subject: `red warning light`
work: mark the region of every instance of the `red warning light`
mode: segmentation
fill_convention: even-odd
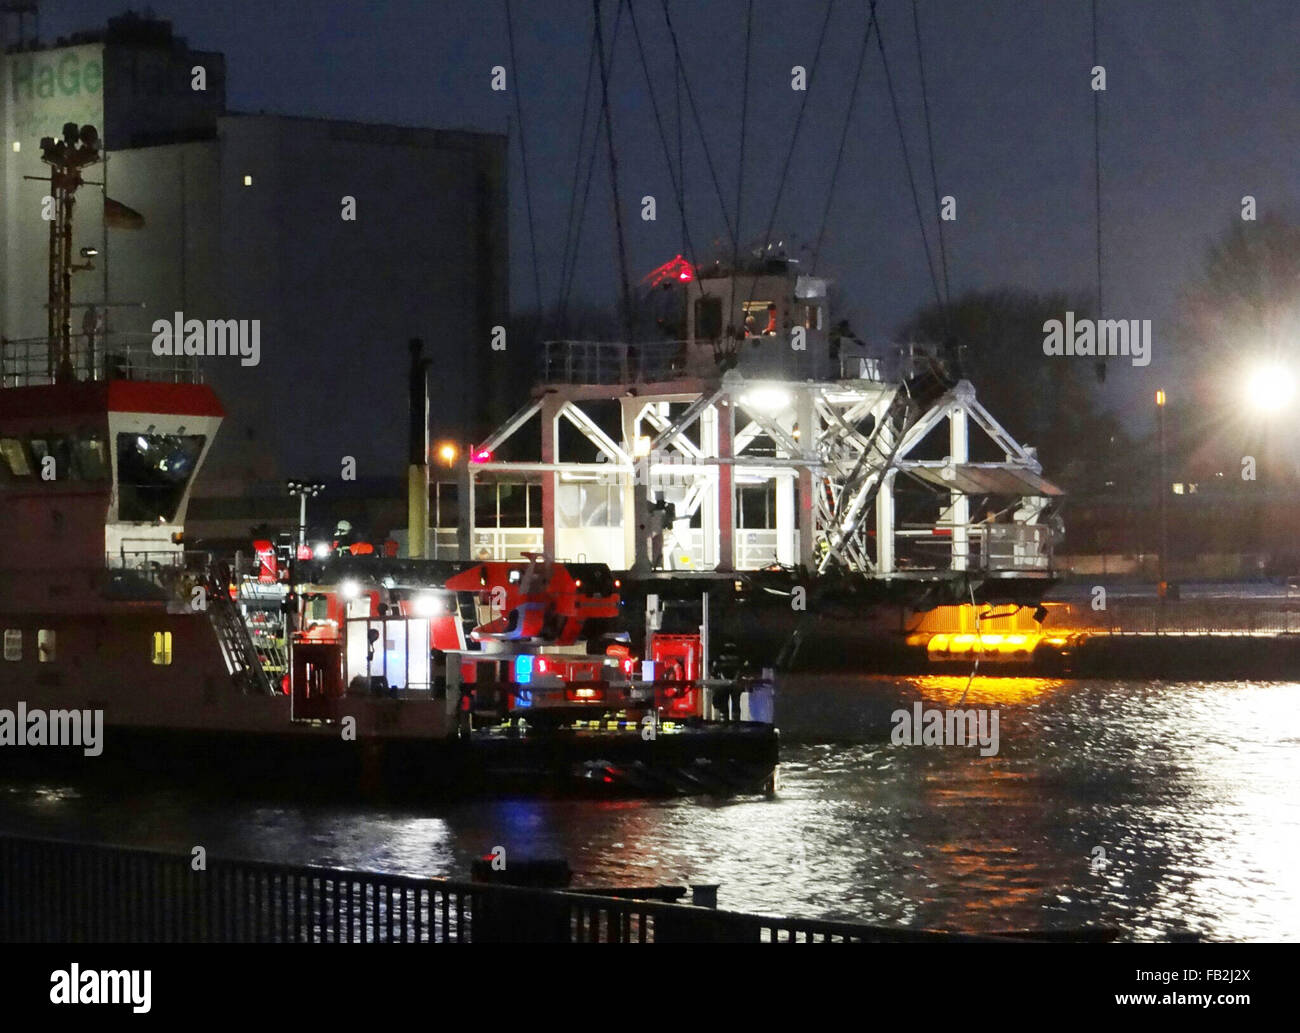
[[[644,277],[642,282],[654,288],[673,280],[683,283],[690,282],[694,279],[694,270],[690,263],[679,254],[671,260],[654,269]]]
[[[471,457],[471,461],[475,463],[487,463],[492,461],[493,454],[490,450],[484,449],[479,449],[474,451]]]

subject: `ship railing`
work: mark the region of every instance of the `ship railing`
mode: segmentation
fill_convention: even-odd
[[[514,943],[625,942],[1007,942],[1012,938],[875,926],[841,921],[767,916],[645,898],[650,893],[634,890],[569,891],[209,857],[204,870],[194,871],[189,854],[24,837],[0,836],[0,942],[51,943],[333,942]]]
[[[725,350],[716,351],[708,341],[650,341],[634,343],[572,340],[544,341],[540,379],[546,383],[594,385],[611,385],[666,382],[679,379],[718,376]],[[806,352],[776,346],[776,338],[769,335],[749,335],[735,343],[734,363],[751,373],[801,380],[813,376],[882,383],[907,379],[936,362],[933,358],[911,346],[883,345],[863,345],[850,341],[841,342],[837,357],[827,365],[812,360]],[[772,345],[763,351],[753,351],[754,345]]]
[[[1044,524],[965,524],[965,543],[953,541],[954,524],[947,523],[933,525],[905,525],[896,532],[899,570],[932,571],[958,569],[955,561],[963,561],[964,569],[992,574],[1007,573],[1050,573],[1053,569],[1053,548],[1057,537],[1052,527]]]
[[[63,370],[61,341],[44,337],[12,340],[0,338],[0,387],[25,387],[67,382],[94,382],[110,380],[126,380],[177,383],[201,383],[204,379],[196,356],[156,355],[153,350],[154,335],[147,333],[112,332],[106,333],[71,335],[67,366]]]
[[[717,367],[707,353],[685,341],[651,341],[634,343],[562,340],[544,342],[541,376],[545,383],[612,385],[630,383],[652,383],[716,373]]]
[[[193,588],[205,582],[212,572],[212,556],[210,552],[193,550],[129,549],[123,547],[105,553],[105,569],[122,575],[128,573],[134,577],[173,592],[177,597],[187,601]]]

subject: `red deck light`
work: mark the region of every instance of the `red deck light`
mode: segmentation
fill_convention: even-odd
[[[479,449],[474,451],[471,457],[471,461],[475,463],[483,463],[492,462],[493,454],[490,450],[484,449]]]

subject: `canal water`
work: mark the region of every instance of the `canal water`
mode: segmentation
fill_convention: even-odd
[[[1040,679],[974,679],[964,706],[997,708],[998,754],[981,758],[978,747],[893,745],[891,714],[901,708],[954,706],[967,686],[966,676],[883,679],[812,675],[783,682],[777,710],[784,737],[781,792],[773,799],[590,802],[514,800],[395,809],[218,801],[170,789],[141,789],[126,799],[86,786],[0,782],[0,830],[183,850],[200,843],[213,855],[368,869],[401,874],[466,877],[472,859],[503,845],[509,858],[566,857],[582,885],[720,883],[719,906],[730,909],[969,931],[1111,926],[1127,939],[1156,940],[1191,934],[1213,940],[1300,940],[1300,791],[1300,684],[1075,682]]]

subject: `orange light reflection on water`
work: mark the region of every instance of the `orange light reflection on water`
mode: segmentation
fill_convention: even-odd
[[[955,703],[970,686],[965,698],[966,703],[1028,703],[1033,702],[1063,687],[1067,683],[1062,679],[1016,676],[977,676],[971,679],[969,674],[936,674],[911,677],[906,680],[916,687],[924,699],[946,703]]]

